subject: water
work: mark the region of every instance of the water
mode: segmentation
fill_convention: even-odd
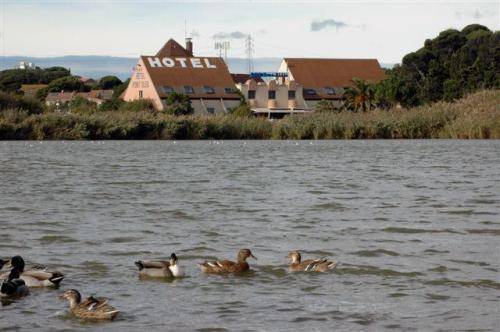
[[[60,290],[34,290],[30,296],[0,308],[0,330],[116,330],[249,330],[272,331],[305,330],[315,331],[404,329],[433,330],[500,329],[500,141],[433,141],[338,141],[108,142],[0,142],[0,257],[21,254],[31,262],[52,266],[67,274]],[[85,295],[106,296],[122,313],[116,322],[104,324],[84,323],[67,315],[67,304],[55,298],[66,288],[77,288]],[[207,276],[198,271],[194,263],[213,257],[234,258],[238,249],[250,247],[259,260],[250,262],[254,272],[239,277]],[[146,258],[166,258],[175,250],[189,277],[171,282],[139,280],[133,261]],[[342,263],[337,270],[327,274],[287,274],[284,256],[291,250],[300,249],[304,258],[327,256]]]

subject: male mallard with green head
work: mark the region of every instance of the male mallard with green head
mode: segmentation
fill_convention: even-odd
[[[297,251],[293,251],[288,254],[286,258],[290,259],[291,263],[289,266],[289,271],[294,272],[325,272],[332,269],[336,267],[337,263],[326,259],[308,259],[301,262],[301,254]]]
[[[178,258],[175,253],[172,253],[169,261],[136,261],[135,264],[139,269],[139,275],[143,276],[156,277],[170,278],[175,277],[184,277],[184,272],[180,267],[178,263]]]
[[[20,272],[20,278],[25,281],[26,286],[31,287],[57,287],[63,279],[65,277],[59,272],[49,272],[44,269],[34,268],[25,271],[25,264],[24,259],[20,256],[14,256],[10,261],[11,266],[16,269]],[[0,279],[6,278],[7,274],[0,275]]]
[[[59,298],[61,299],[65,299],[69,302],[70,306],[70,312],[75,316],[82,319],[93,320],[113,320],[116,316],[120,312],[113,307],[109,305],[107,300],[102,298],[96,298],[92,296],[88,298],[83,301],[81,295],[77,290],[72,289],[64,292]]]
[[[201,270],[206,273],[222,274],[229,273],[240,273],[249,270],[249,264],[245,261],[249,257],[257,259],[252,253],[249,249],[242,249],[238,252],[237,261],[235,262],[227,260],[207,261],[198,264]]]

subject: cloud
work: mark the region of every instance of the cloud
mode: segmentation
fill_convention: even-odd
[[[316,32],[324,29],[330,27],[334,27],[338,30],[339,29],[350,27],[347,23],[340,21],[339,21],[332,19],[327,19],[325,20],[316,20],[312,21],[310,26],[311,30],[312,31]]]
[[[190,34],[191,38],[199,38],[201,36],[199,32],[196,30],[192,30],[192,32]]]
[[[470,19],[479,20],[486,17],[490,17],[495,16],[495,13],[490,11],[481,11],[477,9],[473,11],[455,11],[455,17],[458,19]]]
[[[221,32],[217,33],[212,36],[213,39],[243,39],[247,37],[249,35],[239,31],[234,31],[232,32]]]

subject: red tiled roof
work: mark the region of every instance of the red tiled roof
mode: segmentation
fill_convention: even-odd
[[[323,88],[330,87],[335,88],[353,86],[352,78],[358,78],[376,83],[383,79],[385,75],[377,59],[325,59],[303,58],[284,58],[285,61],[295,81],[300,84],[306,89],[316,89],[317,96],[305,96],[305,99],[337,98],[326,94]]]
[[[200,57],[201,60],[207,59],[211,64],[216,66],[216,68],[193,68],[189,66],[185,67],[152,67],[148,60],[148,56],[140,56],[150,76],[153,83],[161,97],[167,96],[163,89],[164,85],[170,87],[175,91],[180,93],[184,93],[184,86],[192,86],[195,93],[187,95],[193,99],[204,98],[211,99],[209,98],[239,99],[237,92],[226,93],[225,88],[230,88],[234,90],[234,83],[232,78],[225,63],[221,58],[215,57]],[[214,88],[214,94],[209,94],[204,91],[204,86],[208,86]],[[187,64],[191,61],[187,56]]]
[[[173,39],[169,39],[165,44],[157,53],[156,56],[159,57],[163,57],[182,56],[186,57],[190,55],[189,54],[186,49]]]
[[[237,83],[245,84],[248,80],[253,78],[257,83],[264,82],[262,78],[260,77],[252,77],[251,75],[243,73],[232,73],[231,76],[234,82],[234,84],[239,84]]]

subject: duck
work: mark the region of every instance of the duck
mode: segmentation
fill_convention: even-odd
[[[227,260],[207,261],[198,264],[201,270],[206,273],[218,274],[235,273],[239,273],[244,272],[249,270],[249,265],[246,261],[247,258],[250,257],[256,260],[258,259],[252,254],[251,249],[241,249],[238,253],[236,262],[231,261]]]
[[[46,268],[38,266],[25,271],[25,264],[24,259],[20,256],[13,256],[10,261],[11,266],[16,269],[20,272],[20,279],[22,279],[28,287],[58,287],[61,282],[64,278],[63,274],[59,272],[50,272],[46,270]],[[2,275],[0,275],[0,279],[6,277],[6,273]]]
[[[27,296],[29,293],[29,289],[25,284],[24,280],[20,279],[20,272],[14,267],[9,274],[7,279],[2,283],[0,291],[0,297],[5,298],[7,297],[12,298],[17,298]]]
[[[288,254],[286,258],[291,259],[291,263],[289,266],[289,272],[325,272],[333,269],[337,266],[337,262],[330,261],[324,258],[320,259],[308,259],[301,262],[301,254],[297,251],[293,251]]]
[[[169,261],[144,261],[140,260],[135,262],[135,264],[139,269],[139,275],[142,276],[156,277],[169,278],[179,278],[184,276],[184,272],[181,268],[178,263],[178,258],[175,253],[172,253]]]
[[[60,299],[65,299],[69,302],[71,314],[79,318],[89,320],[114,320],[120,311],[108,304],[108,300],[101,298],[96,298],[92,296],[89,297],[83,301],[80,292],[74,289],[66,290],[62,295],[59,296]]]

